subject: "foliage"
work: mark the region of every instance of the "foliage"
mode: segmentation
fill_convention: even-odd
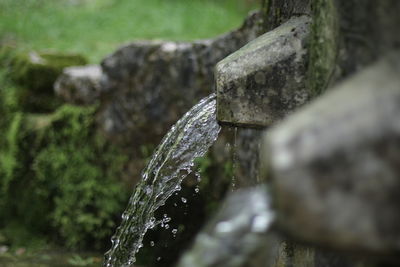
[[[125,158],[119,155],[118,150],[107,144],[102,137],[94,132],[94,116],[95,108],[81,108],[70,106],[63,106],[54,114],[44,118],[25,115],[17,112],[13,117],[8,129],[6,145],[0,149],[8,157],[1,161],[0,175],[2,184],[2,192],[1,205],[4,211],[1,223],[5,227],[5,222],[16,221],[24,225],[32,232],[60,238],[67,246],[75,249],[83,247],[99,248],[111,234],[114,226],[115,218],[121,211],[128,194],[117,180],[121,174]]]
[[[87,55],[92,62],[97,62],[103,57],[114,50],[122,43],[137,39],[148,39],[189,40],[213,37],[240,25],[245,15],[254,5],[246,5],[243,0],[128,0],[62,0],[58,1],[42,0],[0,0],[0,41],[11,43],[16,42],[29,50],[41,50],[45,48],[58,51],[76,52]]]
[[[61,100],[55,97],[53,89],[53,85],[58,76],[62,73],[63,68],[70,66],[83,65],[88,62],[83,56],[76,54],[72,54],[49,52],[30,52],[16,47],[0,44],[0,66],[10,79],[18,86],[15,92],[15,99],[20,107],[25,111],[32,112],[51,112],[61,105]]]

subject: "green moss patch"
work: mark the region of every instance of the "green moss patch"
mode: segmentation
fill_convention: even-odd
[[[87,60],[83,56],[76,54],[67,54],[51,52],[32,52],[20,51],[12,47],[0,46],[0,66],[6,71],[8,76],[18,87],[17,94],[19,105],[23,107],[24,111],[33,112],[51,112],[61,105],[61,101],[55,97],[53,90],[54,83],[65,67],[79,65],[83,65],[87,64]]]
[[[312,8],[313,18],[312,31],[310,45],[309,79],[309,86],[314,96],[321,94],[328,87],[335,70],[338,53],[338,30],[337,11],[333,0],[314,0],[312,3]]]
[[[72,106],[63,106],[52,115],[42,116],[33,116],[22,113],[15,113],[12,117],[5,133],[7,137],[0,147],[1,156],[0,160],[1,194],[0,203],[3,213],[0,222],[0,227],[6,227],[12,221],[14,225],[22,225],[25,230],[35,235],[42,235],[47,239],[75,249],[80,248],[100,248],[107,244],[115,226],[116,219],[122,211],[128,193],[117,179],[121,176],[126,158],[122,156],[118,149],[108,144],[102,136],[95,132],[94,118],[95,108],[80,108]]]

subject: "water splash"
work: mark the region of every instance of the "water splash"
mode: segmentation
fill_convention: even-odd
[[[143,238],[147,230],[155,226],[154,212],[161,206],[165,204],[166,200],[175,192],[180,189],[180,185],[182,181],[192,170],[195,159],[204,155],[217,138],[220,128],[216,119],[216,105],[215,94],[213,94],[202,100],[189,111],[174,125],[163,139],[153,155],[149,163],[142,173],[142,178],[136,187],[134,194],[131,197],[127,208],[122,217],[122,222],[112,239],[112,247],[105,255],[104,267],[130,267],[135,261],[135,255],[142,246]]]

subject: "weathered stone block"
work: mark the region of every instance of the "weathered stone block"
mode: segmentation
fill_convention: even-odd
[[[101,92],[100,82],[102,75],[102,71],[99,65],[90,65],[86,66],[82,66],[70,67],[64,69],[62,74],[60,75],[55,84],[54,87],[56,94],[62,98],[66,101],[70,103],[77,104],[92,104],[99,99]]]
[[[309,97],[309,93],[305,85],[305,76],[307,61],[307,43],[310,25],[310,19],[307,15],[293,18],[277,28],[259,37],[218,63],[216,69],[217,101],[217,118],[222,122],[250,126],[268,126],[280,119],[294,109],[307,101]]]
[[[209,222],[203,231],[198,234],[191,249],[183,256],[177,266],[182,267],[190,266],[193,267],[215,267],[219,266],[234,267],[240,267],[245,266],[257,254],[257,263],[253,263],[251,266],[260,266],[272,267],[271,262],[273,262],[280,243],[274,234],[266,236],[275,215],[270,208],[266,186],[260,186],[251,188],[241,189],[230,194],[223,203],[221,208],[214,218]]]
[[[265,156],[263,160],[264,167],[263,176],[270,179],[273,187],[275,206],[278,212],[278,224],[285,232],[298,239],[341,250],[363,252],[367,255],[385,256],[385,260],[400,256],[400,194],[400,104],[400,54],[397,52],[332,89],[319,99],[266,133],[263,149]]]
[[[21,52],[12,47],[0,47],[0,65],[7,70],[7,75],[18,85],[18,89],[16,93],[16,98],[20,107],[25,111],[37,113],[46,112],[50,112],[56,109],[62,103],[55,96],[53,90],[53,85],[57,78],[61,73],[64,68],[69,66],[86,64],[86,59],[82,56],[78,54],[69,54],[50,52]]]
[[[52,94],[53,92],[53,85],[58,76],[62,73],[63,68],[76,65],[83,65],[87,63],[86,59],[82,56],[78,54],[68,54],[48,52],[32,52],[28,53],[19,53],[14,56],[11,62],[12,69],[10,73],[11,78],[22,86],[36,92],[40,92]]]

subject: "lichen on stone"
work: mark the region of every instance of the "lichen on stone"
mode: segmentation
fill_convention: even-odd
[[[311,95],[315,96],[321,94],[328,87],[335,70],[338,53],[338,28],[337,13],[334,0],[314,0],[312,3],[313,23],[312,24],[309,54],[310,52],[310,60],[308,70],[308,82]]]

